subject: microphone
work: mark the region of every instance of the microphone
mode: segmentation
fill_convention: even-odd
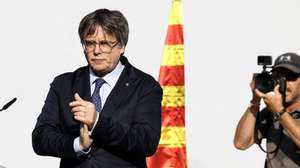
[[[0,112],[1,111],[5,110],[14,103],[17,99],[16,97],[14,98],[3,106],[1,110],[0,108]]]

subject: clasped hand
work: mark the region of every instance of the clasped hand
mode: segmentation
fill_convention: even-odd
[[[93,141],[89,134],[89,128],[90,130],[93,126],[95,122],[96,118],[96,112],[95,105],[92,103],[84,100],[80,97],[78,93],[77,92],[74,96],[75,101],[74,101],[69,104],[72,109],[71,110],[73,113],[74,117],[77,121],[81,122],[80,127],[80,146],[81,150],[83,150],[88,149],[91,145]]]
[[[80,122],[87,125],[90,130],[93,126],[95,122],[96,118],[96,109],[94,104],[88,101],[83,100],[79,95],[77,92],[74,96],[75,100],[75,101],[69,103],[71,104],[69,104],[72,109],[71,110],[73,113],[75,119]]]

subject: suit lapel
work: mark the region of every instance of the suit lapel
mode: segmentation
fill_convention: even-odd
[[[114,111],[113,109],[117,109],[122,102],[127,100],[130,95],[136,90],[136,86],[138,82],[137,77],[132,66],[128,63],[127,58],[125,61],[124,58],[120,61],[122,62],[123,61],[125,65],[125,67],[118,80],[115,86],[109,95],[103,108],[101,113],[103,113],[110,116],[111,115],[112,115]]]
[[[89,70],[88,66],[81,68],[76,72],[73,83],[73,96],[76,93],[78,93],[82,99],[83,98],[85,100],[90,101],[92,100],[91,97],[90,85]]]

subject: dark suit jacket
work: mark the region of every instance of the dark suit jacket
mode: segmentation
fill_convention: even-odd
[[[75,120],[68,104],[74,100],[74,93],[78,92],[81,97],[86,100],[92,101],[90,93],[89,67],[85,66],[71,73],[66,73],[56,77],[52,83],[40,115],[39,116],[35,127],[32,133],[32,143],[34,151],[40,155],[60,157],[61,159],[60,168],[83,168],[138,167],[146,167],[146,163],[145,158],[155,153],[160,138],[161,124],[161,108],[162,90],[158,83],[149,75],[131,66],[123,55],[120,60],[125,67],[119,79],[107,99],[91,136],[94,140],[89,154],[78,157],[74,151],[73,146],[74,139],[79,136],[80,123]]]

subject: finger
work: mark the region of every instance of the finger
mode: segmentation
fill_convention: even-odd
[[[83,101],[83,99],[79,96],[78,92],[77,94],[76,92],[74,96],[75,100],[79,101]]]
[[[259,89],[255,89],[255,92],[257,95],[258,96],[261,98],[266,98],[266,95],[258,90]]]
[[[85,132],[88,132],[88,128],[87,124],[83,124],[83,125]]]
[[[82,123],[80,123],[80,131],[83,131],[84,127],[84,124]]]
[[[82,123],[80,123],[80,134],[83,134],[84,130],[84,126],[83,128],[84,124]]]
[[[76,106],[84,106],[85,104],[85,102],[81,101],[73,101],[69,103],[69,106],[73,107]]]
[[[80,122],[85,123],[85,117],[79,116],[80,115],[75,115],[74,118],[75,119]]]
[[[254,81],[251,81],[249,85],[252,91],[255,89],[255,85]]]
[[[253,73],[252,78],[253,81],[255,81],[255,79],[258,74],[259,73]]]
[[[89,136],[88,132],[88,128],[86,124],[81,123],[80,131],[82,135],[88,134]]]
[[[257,75],[257,73],[253,73],[251,83],[250,81],[250,86],[253,91],[255,87],[255,79]]]
[[[76,112],[75,111],[74,116],[78,116],[85,117],[85,113],[83,112]]]
[[[86,112],[85,108],[82,106],[76,106],[71,109],[71,110],[73,113],[78,112]]]
[[[273,91],[269,91],[271,92],[266,93],[266,95],[274,96],[275,94],[275,92]]]
[[[276,85],[274,89],[275,94],[280,94],[279,87],[281,86],[277,85]]]

